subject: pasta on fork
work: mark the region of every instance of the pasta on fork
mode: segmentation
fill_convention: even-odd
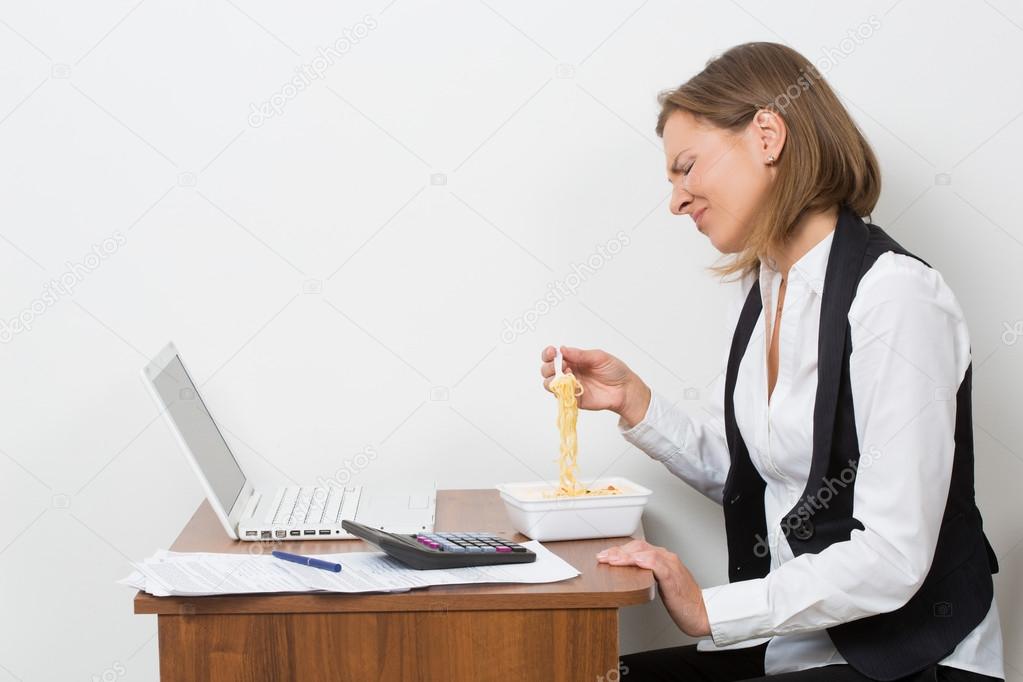
[[[619,494],[619,490],[612,485],[599,489],[590,489],[580,484],[576,476],[578,468],[577,458],[578,454],[577,427],[578,409],[578,398],[584,393],[584,387],[571,372],[558,373],[548,385],[558,400],[557,426],[560,434],[559,480],[558,488],[549,497],[573,497],[589,495],[610,495]]]

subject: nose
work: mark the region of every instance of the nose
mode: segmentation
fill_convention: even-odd
[[[683,215],[687,213],[692,201],[692,195],[677,185],[676,185],[672,193],[669,209],[675,215]]]

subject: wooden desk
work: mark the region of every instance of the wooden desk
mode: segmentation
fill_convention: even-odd
[[[398,594],[268,594],[207,597],[156,597],[140,592],[134,597],[135,614],[158,614],[160,671],[162,682],[185,680],[247,681],[326,680],[517,680],[562,681],[618,679],[618,608],[652,600],[656,589],[651,571],[596,564],[594,556],[600,549],[625,541],[621,538],[547,543],[547,547],[583,573],[572,580],[538,585],[440,586]],[[485,530],[523,541],[512,529],[496,490],[438,491],[436,530]],[[172,546],[175,551],[235,552],[269,551],[269,545],[229,540],[205,500]],[[273,549],[314,553],[365,551],[371,548],[361,541],[274,542]]]

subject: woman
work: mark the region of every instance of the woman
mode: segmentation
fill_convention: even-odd
[[[563,347],[564,366],[584,384],[581,408],[617,412],[623,437],[724,508],[730,583],[701,589],[679,556],[639,540],[600,552],[600,563],[652,569],[665,607],[684,634],[710,638],[693,645],[624,656],[623,679],[694,680],[784,679],[789,680],[986,680],[1003,678],[1002,642],[990,575],[998,569],[973,498],[970,343],[963,311],[939,273],[860,216],[870,216],[881,190],[877,159],[847,112],[809,60],[779,43],[749,43],[730,49],[678,89],[661,94],[657,131],[664,141],[673,214],[689,215],[719,251],[737,256],[716,271],[740,276],[744,300],[712,406],[716,420],[688,414],[651,389],[621,361],[603,351]],[[554,374],[554,347],[542,351],[544,386]]]

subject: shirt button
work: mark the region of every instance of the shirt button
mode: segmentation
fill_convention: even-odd
[[[810,539],[814,534],[814,527],[812,522],[808,519],[802,519],[793,529],[793,534],[797,540],[801,540],[804,541]]]

